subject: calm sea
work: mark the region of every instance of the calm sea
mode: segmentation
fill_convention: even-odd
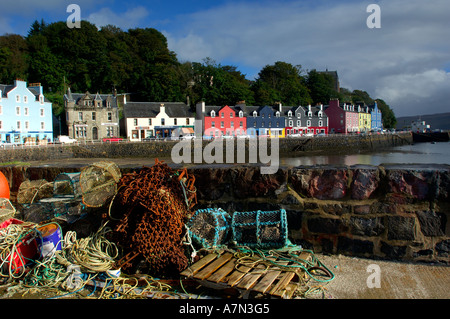
[[[354,165],[358,164],[367,165],[394,164],[446,164],[450,165],[450,142],[438,142],[434,144],[430,143],[416,143],[413,145],[405,145],[371,153],[344,155],[309,156],[293,158],[280,158],[280,166],[286,166],[315,165],[324,165],[328,164],[335,165]]]

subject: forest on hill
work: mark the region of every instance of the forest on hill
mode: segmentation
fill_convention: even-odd
[[[47,24],[42,20],[33,22],[26,37],[15,34],[6,34],[0,37],[0,84],[10,84],[16,79],[22,79],[31,83],[40,82],[43,86],[47,98],[53,102],[53,110],[56,117],[64,111],[63,95],[68,86],[73,92],[110,93],[132,93],[132,101],[187,101],[187,96],[192,106],[202,99],[209,105],[234,105],[240,101],[244,101],[249,105],[272,105],[277,102],[287,105],[327,104],[331,98],[338,98],[341,102],[354,103],[363,102],[370,106],[376,101],[383,114],[383,123],[386,128],[394,127],[396,122],[395,114],[387,103],[379,98],[374,99],[364,90],[349,90],[342,87],[338,93],[334,88],[334,80],[331,75],[314,70],[304,70],[301,65],[293,65],[279,60],[262,68],[255,80],[248,80],[237,66],[223,65],[206,56],[202,61],[179,61],[175,52],[169,49],[166,37],[154,28],[136,28],[125,31],[113,25],[109,25],[98,29],[95,25],[81,20],[81,28],[68,28],[65,21]]]

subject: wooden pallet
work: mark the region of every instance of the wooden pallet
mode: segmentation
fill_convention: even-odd
[[[260,263],[255,266],[241,265],[236,266],[237,259],[231,253],[227,252],[220,255],[213,253],[207,255],[183,271],[181,275],[191,279],[195,279],[201,284],[207,287],[217,289],[234,288],[238,290],[242,293],[243,298],[248,298],[251,292],[253,292],[280,298],[290,299],[295,291],[297,286],[295,280],[299,280],[294,272],[283,270],[275,266],[268,267]],[[299,258],[306,260],[311,260],[311,254],[306,252],[301,252]],[[278,264],[285,265],[289,265],[291,262],[271,258]],[[303,276],[305,275],[302,271],[299,275]]]

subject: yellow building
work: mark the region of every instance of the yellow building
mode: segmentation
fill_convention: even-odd
[[[358,126],[359,132],[369,132],[371,129],[371,114],[368,107],[366,106],[358,106],[358,113],[359,121]]]

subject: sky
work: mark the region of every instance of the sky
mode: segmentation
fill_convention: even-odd
[[[81,18],[95,24],[99,28],[110,23],[123,29],[148,27],[157,29],[166,36],[170,50],[174,51],[180,61],[202,62],[208,56],[221,65],[233,65],[250,79],[255,79],[262,68],[280,61],[302,66],[304,70],[337,70],[342,88],[366,90],[372,98],[382,98],[393,110],[397,117],[450,112],[450,0],[366,0],[345,0],[341,1],[321,0],[308,1],[302,0],[243,0],[239,1],[211,0],[154,0],[146,1],[126,0],[15,0],[2,3],[0,14],[0,35],[11,33],[26,35],[33,21],[42,19],[46,22],[65,21],[72,12],[67,12],[67,6],[72,3],[78,4],[81,10]],[[368,28],[367,20],[373,21],[373,10],[366,11],[371,3],[379,6],[380,28]]]

